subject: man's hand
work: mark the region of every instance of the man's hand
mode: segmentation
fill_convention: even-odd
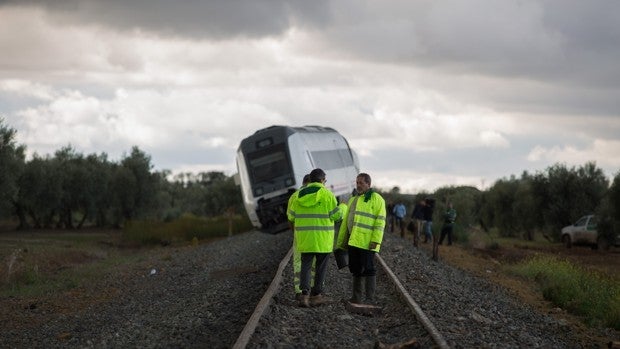
[[[370,250],[374,250],[378,245],[378,243],[374,242],[370,242],[369,244],[369,248]]]

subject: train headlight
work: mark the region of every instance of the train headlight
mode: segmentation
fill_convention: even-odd
[[[290,186],[294,184],[294,182],[292,178],[287,178],[285,181],[285,185],[288,186]]]
[[[263,190],[260,186],[259,188],[256,188],[255,191],[255,196],[259,196],[263,194]]]

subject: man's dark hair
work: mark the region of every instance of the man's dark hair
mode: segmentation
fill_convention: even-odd
[[[306,174],[306,176],[305,174],[302,180],[302,184],[305,185],[309,183],[310,183],[310,174]]]
[[[315,182],[321,183],[326,177],[326,175],[325,173],[322,169],[318,168],[317,168],[313,170],[312,170],[309,175],[310,177],[310,182],[316,183]]]
[[[371,185],[371,179],[370,175],[369,175],[366,173],[361,173],[356,177],[360,177],[363,178],[366,183],[370,185]]]
[[[426,198],[425,201],[426,205],[432,207],[430,208],[434,208],[435,202],[435,200],[436,199],[428,197],[430,198]]]

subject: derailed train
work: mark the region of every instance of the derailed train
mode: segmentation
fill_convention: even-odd
[[[292,127],[288,126],[271,126],[257,131],[242,141],[237,152],[238,185],[240,184],[245,208],[253,226],[265,232],[275,233],[288,229],[288,223],[286,215],[287,203],[291,194],[301,186],[303,177],[316,167],[325,170],[327,181],[325,185],[336,196],[346,200],[354,190],[356,177],[359,172],[359,163],[357,155],[350,147],[346,139],[333,128],[317,126]]]

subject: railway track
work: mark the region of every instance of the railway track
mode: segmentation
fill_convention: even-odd
[[[383,313],[377,316],[358,315],[347,310],[344,300],[350,298],[352,278],[347,268],[338,271],[332,258],[325,284],[326,294],[334,299],[329,303],[314,308],[299,308],[294,299],[292,268],[288,257],[282,261],[270,288],[271,293],[263,296],[252,324],[248,321],[240,335],[231,341],[238,348],[401,348],[418,346],[422,348],[582,348],[587,346],[562,319],[539,312],[525,304],[501,287],[439,261],[433,261],[425,251],[413,247],[411,241],[386,232],[382,251],[376,256],[379,266],[376,299],[376,303],[383,307]],[[609,331],[606,338],[618,338],[615,332]]]
[[[379,265],[377,298],[382,310],[381,314],[369,315],[360,314],[348,306],[346,300],[350,296],[351,278],[347,267],[341,270],[330,266],[326,283],[327,293],[333,298],[327,304],[311,308],[299,308],[295,302],[292,284],[292,248],[280,263],[277,273],[232,348],[292,347],[299,348],[333,347],[378,348],[449,348],[447,342],[398,279],[382,257],[378,253],[377,260]]]

